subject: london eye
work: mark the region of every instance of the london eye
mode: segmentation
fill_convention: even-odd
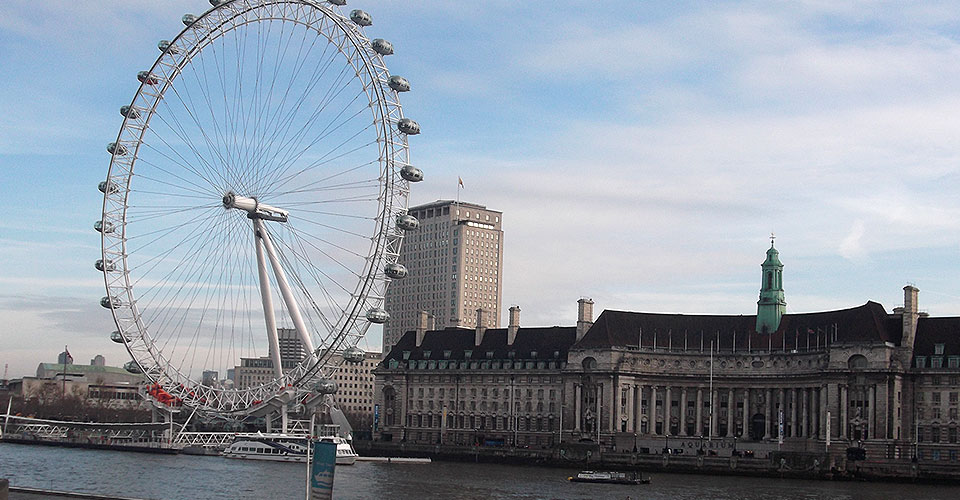
[[[344,8],[345,0],[211,0],[209,11],[182,16],[183,29],[169,40],[160,40],[158,59],[130,79],[140,83],[131,101],[118,108],[123,121],[115,140],[107,145],[110,166],[99,188],[103,195],[102,215],[95,225],[101,236],[102,254],[95,267],[103,273],[106,292],[100,303],[111,312],[116,325],[111,340],[123,344],[133,359],[124,367],[144,375],[172,401],[212,413],[244,415],[281,393],[328,395],[337,389],[329,378],[341,363],[360,363],[365,355],[358,345],[370,326],[390,319],[382,301],[388,284],[407,275],[398,258],[404,232],[418,228],[418,221],[406,212],[410,185],[424,176],[410,161],[408,138],[420,132],[417,122],[403,116],[398,94],[411,89],[406,78],[390,74],[384,60],[395,50],[389,41],[364,35],[373,20],[367,12]],[[224,375],[245,360],[258,360],[268,373],[226,383],[203,372]],[[301,355],[283,359],[280,332],[288,332]]]

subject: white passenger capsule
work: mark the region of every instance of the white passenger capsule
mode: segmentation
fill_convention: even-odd
[[[182,19],[181,19],[183,23],[185,26],[189,26],[193,24],[197,20],[197,16],[188,13],[188,14],[183,15]]]
[[[370,308],[366,313],[366,318],[369,322],[377,324],[382,324],[389,320],[390,316],[388,312],[381,308]]]
[[[128,372],[134,374],[142,374],[143,372],[142,368],[134,361],[129,361],[122,366]]]
[[[159,83],[159,79],[154,75],[148,71],[140,71],[137,76],[137,79],[142,83],[150,85],[155,85]]]
[[[114,232],[114,225],[110,222],[105,223],[101,220],[95,221],[94,227],[97,231],[102,233],[109,234]]]
[[[338,390],[338,385],[334,380],[323,378],[314,385],[314,390],[321,394],[335,394]]]
[[[358,25],[366,27],[372,25],[372,19],[370,15],[363,10],[355,9],[350,12],[350,19]]]
[[[121,116],[133,119],[137,119],[140,117],[140,113],[137,109],[130,106],[124,105],[126,106],[121,106],[120,111]]]
[[[419,124],[415,121],[409,118],[401,118],[398,122],[398,130],[403,133],[410,135],[416,135],[420,133],[420,128]]]
[[[129,336],[124,336],[120,331],[116,330],[111,333],[110,337],[112,341],[116,343],[120,343],[129,342],[131,340]]]
[[[209,2],[213,7],[217,7],[222,4],[226,2],[228,0],[209,0]]]
[[[419,220],[412,215],[408,214],[400,214],[396,219],[396,223],[397,227],[405,231],[415,230],[419,228]]]
[[[122,305],[122,301],[117,297],[105,296],[100,299],[100,305],[105,308],[110,309],[114,309],[119,307]]]
[[[378,38],[371,41],[371,46],[378,54],[383,55],[392,55],[394,52],[393,44],[388,41],[383,39]]]
[[[406,164],[401,168],[400,173],[401,177],[406,180],[412,182],[419,182],[423,180],[423,174],[422,170],[412,165]]]
[[[95,262],[95,268],[102,272],[107,271],[105,272],[110,272],[115,271],[116,267],[113,261],[109,259],[103,260],[105,259],[97,259]]]
[[[408,272],[406,268],[402,264],[396,263],[391,263],[385,266],[384,272],[387,276],[394,279],[401,279],[407,276]]]
[[[172,54],[179,54],[179,49],[168,40],[162,40],[158,42],[158,49],[164,52],[168,52]]]
[[[106,149],[109,153],[114,154],[117,156],[123,156],[127,154],[127,148],[121,144],[114,142],[112,142],[107,145]]]
[[[339,6],[343,6],[346,5],[347,1],[345,0],[328,0],[328,3]]]
[[[101,181],[98,185],[98,190],[105,194],[111,194],[115,193],[119,191],[119,187],[115,184],[111,182],[107,181]]]
[[[346,348],[342,354],[343,358],[346,362],[354,364],[358,364],[363,362],[365,358],[365,352],[358,347],[354,346],[353,347]]]
[[[410,90],[410,85],[409,81],[405,78],[401,76],[397,75],[393,75],[388,79],[388,84],[390,88],[398,92],[406,92]]]

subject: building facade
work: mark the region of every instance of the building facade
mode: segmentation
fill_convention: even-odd
[[[510,323],[506,329],[478,327],[474,329],[455,328],[427,331],[422,328],[405,334],[376,370],[377,398],[382,413],[377,435],[380,439],[430,443],[550,446],[558,441],[564,397],[562,376],[569,350],[576,337],[576,327],[520,328],[518,306],[510,309]]]
[[[374,421],[374,400],[375,392],[374,387],[375,381],[374,372],[382,356],[380,352],[367,352],[363,361],[359,364],[343,363],[333,375],[333,380],[337,383],[338,389],[336,399],[339,408],[345,413],[355,430],[370,431]]]
[[[581,299],[577,327],[530,330],[544,332],[524,339],[524,349],[513,349],[509,329],[472,334],[464,329],[407,332],[377,369],[378,400],[389,412],[378,438],[433,443],[445,439],[471,442],[468,436],[481,436],[480,443],[550,446],[569,441],[593,443],[605,449],[659,453],[665,448],[731,454],[747,451],[762,455],[777,451],[842,454],[848,447],[863,447],[871,459],[956,461],[960,446],[958,432],[960,399],[960,317],[932,318],[919,310],[917,288],[904,287],[904,305],[889,312],[873,301],[849,309],[799,314],[782,314],[783,296],[778,266],[765,266],[758,311],[767,308],[767,316],[660,314],[606,310],[593,322],[592,303]],[[519,328],[512,342],[519,342],[525,329]],[[767,271],[778,271],[768,281]]]
[[[477,319],[476,309],[483,309],[483,327],[498,328],[501,311],[503,238],[502,213],[476,204],[446,200],[412,207],[407,211],[421,222],[418,230],[407,232],[399,260],[410,272],[405,279],[393,281],[387,291],[384,307],[390,315],[383,332],[383,352],[387,353],[404,332],[418,328],[422,310],[428,313],[429,329],[452,327],[475,328]]]

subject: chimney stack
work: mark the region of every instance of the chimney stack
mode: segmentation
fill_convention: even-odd
[[[417,326],[416,331],[416,347],[421,347],[426,332],[429,328],[429,314],[425,311],[420,311],[419,313]]]
[[[576,336],[576,341],[580,341],[593,324],[593,308],[594,302],[588,298],[581,298],[578,302],[578,316]]]
[[[432,331],[436,330],[436,316],[433,314],[429,314],[428,317],[428,326],[427,330]]]
[[[484,334],[487,328],[485,324],[485,316],[483,308],[479,308],[475,311],[477,312],[476,325],[475,346],[480,346]]]
[[[904,304],[902,316],[902,335],[901,346],[913,349],[916,332],[918,319],[920,315],[918,305],[918,288],[908,285],[903,288],[904,292]]]
[[[509,320],[507,342],[508,345],[513,345],[518,330],[520,326],[520,307],[515,305],[509,308]]]

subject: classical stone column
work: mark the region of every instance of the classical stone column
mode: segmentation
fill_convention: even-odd
[[[749,436],[750,408],[750,388],[744,389],[743,399],[744,403],[743,407],[741,436],[745,439]]]
[[[848,399],[848,389],[846,385],[839,385],[840,405],[840,419],[839,423],[840,427],[839,432],[839,437],[846,440],[847,436]]]
[[[698,387],[696,397],[695,422],[695,436],[702,436],[702,419],[703,397],[703,389]]]
[[[903,418],[901,414],[902,410],[902,403],[900,399],[902,398],[902,378],[898,375],[894,375],[893,382],[893,387],[891,396],[892,404],[892,409],[890,413],[892,419],[891,432],[890,437],[894,439],[901,439],[902,433]]]
[[[672,414],[672,407],[673,387],[667,386],[665,390],[664,411],[664,433],[669,436],[671,432]]]
[[[679,436],[687,436],[686,425],[686,415],[685,415],[687,404],[687,387],[681,387],[680,407],[679,416],[680,421],[679,428]]]
[[[719,406],[719,390],[715,387],[711,394],[710,405],[710,434],[713,438],[718,435],[718,429],[719,413],[717,410]]]
[[[624,416],[627,424],[626,428],[628,432],[632,432],[635,430],[634,423],[634,400],[633,395],[634,389],[632,384],[626,386],[626,413]]]
[[[579,432],[581,429],[581,396],[582,386],[578,382],[575,386],[575,399],[574,403],[575,419],[575,426],[574,430]],[[513,401],[513,396],[511,393],[511,401]]]
[[[876,429],[877,416],[876,407],[876,385],[871,385],[867,387],[869,411],[868,414],[868,437],[872,439],[873,438],[879,436],[879,434]]]
[[[810,408],[809,402],[810,392],[810,388],[803,388],[801,394],[802,394],[801,411],[802,412],[801,419],[801,431],[802,437],[808,437],[810,434],[810,430],[808,426],[811,420],[808,413]]]
[[[727,402],[727,406],[728,410],[727,414],[727,418],[726,435],[729,437],[734,436],[735,418],[734,388],[728,389]]]
[[[650,410],[649,421],[649,431],[651,435],[657,435],[656,426],[657,419],[656,404],[656,400],[657,386],[651,386],[650,395],[649,412]]]
[[[634,386],[632,395],[634,400],[633,413],[634,411],[634,432],[638,434],[641,430],[642,416],[643,387],[643,385],[639,385]]]
[[[830,384],[820,386],[820,405],[817,409],[818,422],[820,422],[820,426],[819,433],[820,439],[827,440],[827,412],[830,411]],[[831,434],[833,434],[833,430],[831,429]],[[832,435],[829,439],[833,439]],[[833,415],[831,412],[831,418]],[[831,428],[833,425],[831,422]]]
[[[789,390],[790,394],[790,413],[789,411],[790,419],[790,435],[793,437],[798,437],[798,403],[799,401],[798,392],[801,389],[793,388]]]
[[[876,387],[877,421],[876,419],[877,432],[872,435],[879,439],[889,439],[891,435],[890,425],[891,421],[889,389],[889,380],[885,377],[882,383],[878,383]]]
[[[765,392],[765,420],[764,439],[771,439],[771,428],[773,424],[772,411],[772,390],[768,388]]]

